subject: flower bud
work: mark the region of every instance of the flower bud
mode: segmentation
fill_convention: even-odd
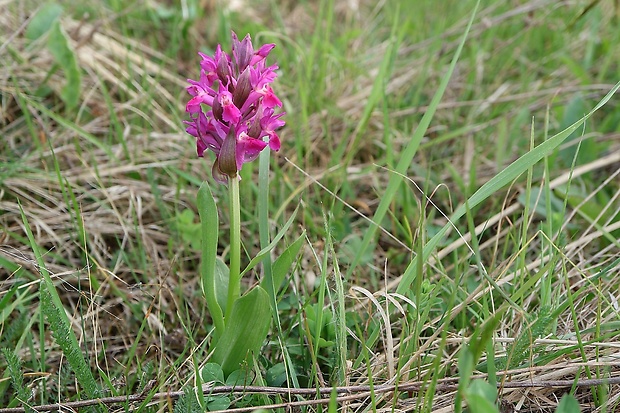
[[[247,99],[252,89],[250,71],[247,67],[241,74],[237,80],[237,84],[235,90],[233,94],[233,102],[237,108],[241,108]]]
[[[231,127],[227,135],[222,144],[218,158],[219,162],[219,170],[224,174],[232,178],[236,176],[238,171],[237,166],[237,160],[236,153],[237,141],[234,127]]]

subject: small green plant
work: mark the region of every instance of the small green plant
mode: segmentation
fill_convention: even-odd
[[[26,36],[29,40],[33,41],[44,35],[47,35],[47,45],[48,49],[54,57],[57,65],[64,70],[66,82],[60,93],[60,97],[64,102],[68,110],[73,110],[78,106],[81,92],[81,72],[73,49],[70,44],[69,38],[60,23],[59,19],[64,9],[59,4],[53,3],[49,3],[40,8],[28,26],[26,32]],[[53,67],[52,70],[57,70],[57,67]]]
[[[208,149],[217,155],[212,168],[213,179],[228,186],[230,221],[230,243],[228,265],[218,256],[218,237],[219,221],[216,203],[208,184],[204,182],[198,193],[198,207],[201,221],[202,259],[200,268],[203,291],[214,326],[211,348],[211,363],[202,372],[205,381],[225,383],[231,377],[236,377],[242,369],[249,373],[255,357],[266,339],[276,307],[276,289],[281,283],[300,246],[294,242],[292,252],[288,250],[272,265],[269,255],[293,220],[288,222],[277,237],[260,251],[241,272],[241,245],[239,175],[243,164],[256,159],[264,149],[279,150],[280,142],[276,130],[283,126],[282,113],[276,114],[275,108],[283,106],[269,85],[275,79],[277,66],[266,66],[265,60],[275,44],[267,44],[254,51],[249,34],[241,42],[233,31],[232,36],[232,57],[223,51],[219,44],[213,56],[202,55],[200,80],[191,80],[187,90],[193,96],[185,107],[191,118],[186,123],[188,133],[196,138],[198,156],[202,157]],[[269,268],[263,281],[245,294],[241,295],[241,278],[261,262]],[[227,408],[231,401],[221,397],[210,401],[208,407]],[[261,192],[268,193],[268,180],[261,179]],[[186,229],[192,230],[187,224],[187,217],[181,217]],[[191,240],[196,235],[185,230],[185,234]]]
[[[497,401],[498,397],[497,392],[497,388],[485,381],[479,379],[471,382],[465,393],[465,398],[469,407],[465,411],[469,413],[501,413]],[[564,394],[554,413],[580,413],[579,405],[575,397],[569,394]]]

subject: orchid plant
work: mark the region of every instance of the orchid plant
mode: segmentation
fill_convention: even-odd
[[[239,173],[245,163],[253,161],[268,147],[273,151],[280,150],[280,140],[276,131],[284,125],[283,112],[275,113],[283,105],[270,87],[276,76],[277,65],[267,66],[266,59],[275,44],[266,44],[255,50],[248,34],[241,42],[233,31],[232,36],[232,55],[226,54],[218,44],[213,56],[200,53],[201,61],[200,80],[189,80],[188,93],[192,96],[185,107],[190,119],[184,122],[188,133],[196,138],[197,154],[202,158],[209,149],[216,155],[211,174],[217,182],[227,185],[229,193],[230,241],[228,266],[217,255],[219,223],[216,204],[207,181],[202,185],[197,196],[202,230],[202,247],[201,276],[203,292],[214,324],[212,362],[217,363],[227,375],[245,365],[251,365],[253,358],[265,341],[273,314],[277,315],[275,308],[276,287],[281,283],[301,244],[297,241],[287,249],[277,268],[277,274],[273,273],[269,253],[292,222],[292,217],[269,245],[264,246],[243,271],[240,270],[241,252],[239,184],[241,179]],[[256,287],[241,296],[241,277],[261,262],[270,267],[264,273],[269,275]],[[268,194],[268,188],[262,187],[260,192]]]

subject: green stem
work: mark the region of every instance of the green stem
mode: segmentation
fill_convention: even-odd
[[[230,314],[232,310],[234,301],[240,296],[240,251],[241,247],[240,232],[240,212],[239,189],[239,176],[229,178],[229,186],[230,220],[230,246],[229,283],[227,300],[226,313]]]

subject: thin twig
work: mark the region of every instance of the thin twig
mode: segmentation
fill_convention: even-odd
[[[372,387],[367,385],[336,387],[306,388],[289,388],[258,386],[229,386],[203,387],[203,393],[207,395],[236,393],[249,394],[282,395],[328,395],[334,391],[339,395],[336,400],[340,402],[369,397],[371,390],[375,393],[387,393],[397,391],[409,392],[418,391],[425,387],[426,382],[418,381],[395,385],[391,384],[377,385]],[[154,393],[153,395],[137,394],[125,396],[116,396],[62,403],[32,406],[32,409],[40,412],[64,409],[73,409],[100,404],[109,405],[122,403],[139,402],[149,399],[153,401],[174,400],[184,395],[184,391]],[[514,388],[541,388],[588,387],[601,385],[620,384],[620,376],[604,379],[562,380],[548,380],[540,381],[532,380],[498,383],[498,387],[505,389]],[[329,397],[304,401],[290,402],[265,406],[257,406],[228,410],[238,412],[256,409],[257,407],[270,408],[325,404],[330,401]],[[458,390],[457,378],[443,379],[435,387],[436,391],[448,392]],[[15,408],[0,408],[0,413],[22,413],[26,411],[22,406]]]

